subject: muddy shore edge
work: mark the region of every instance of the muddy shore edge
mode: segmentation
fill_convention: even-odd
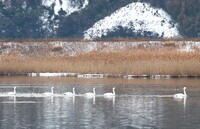
[[[118,78],[131,79],[138,78],[155,79],[164,79],[181,78],[200,78],[200,75],[132,75],[116,74],[88,74],[72,73],[4,73],[6,74],[0,73],[0,76],[6,76],[10,77],[15,76],[34,77],[69,77],[86,78]]]

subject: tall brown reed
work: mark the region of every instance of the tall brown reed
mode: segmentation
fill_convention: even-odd
[[[124,74],[145,75],[143,74],[153,75],[157,74],[162,75],[200,75],[200,52],[178,52],[174,50],[156,50],[152,51],[142,50],[136,51],[126,51],[104,52],[99,52],[95,51],[75,56],[53,57],[54,56],[38,57],[34,57],[24,58],[18,55],[10,54],[0,55],[0,73],[19,73],[40,72],[64,72],[87,73],[91,73],[114,74]]]

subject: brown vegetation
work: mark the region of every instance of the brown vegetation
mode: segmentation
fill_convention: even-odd
[[[51,50],[54,51],[61,51],[63,49],[62,46],[56,45],[54,46],[53,46]]]
[[[143,74],[152,75],[200,75],[200,52],[178,52],[175,50],[162,49],[156,50],[147,50],[139,49],[136,51],[125,51],[103,52],[99,52],[95,51],[75,56],[51,57],[53,56],[41,57],[32,57],[24,58],[15,54],[4,54],[0,55],[0,73],[20,73],[41,72],[63,72],[86,73],[91,73],[114,74],[122,74],[145,75]]]

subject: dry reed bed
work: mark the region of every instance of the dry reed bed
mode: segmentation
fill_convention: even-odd
[[[11,73],[26,73],[37,72],[35,73],[44,72],[62,72],[85,73],[91,73],[96,74],[94,73],[105,74],[121,74],[144,75],[200,75],[200,52],[178,52],[175,50],[164,49],[152,50],[147,50],[139,49],[136,51],[124,51],[102,52],[94,51],[87,53],[80,54],[76,56],[69,56],[57,57],[53,56],[37,57],[30,57],[26,58],[19,56],[16,54],[4,54],[0,55],[0,74]]]

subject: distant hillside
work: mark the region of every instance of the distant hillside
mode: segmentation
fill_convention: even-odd
[[[0,39],[17,39],[40,38],[76,38],[95,39],[119,37],[132,38],[139,38],[143,37],[152,38],[162,38],[185,37],[196,37],[200,36],[200,0],[129,0],[0,0]]]

